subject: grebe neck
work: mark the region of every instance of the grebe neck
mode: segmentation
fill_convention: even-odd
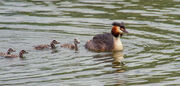
[[[119,36],[118,37],[114,37],[113,35],[113,40],[114,44],[113,47],[113,51],[119,51],[123,50],[123,46]]]
[[[21,58],[23,58],[23,53],[21,51],[19,54],[20,59]]]
[[[75,50],[78,51],[78,47],[76,43],[74,43],[75,47]]]
[[[53,43],[50,44],[51,48],[51,49],[55,49],[55,44]]]
[[[7,54],[10,54],[10,51],[7,51]]]

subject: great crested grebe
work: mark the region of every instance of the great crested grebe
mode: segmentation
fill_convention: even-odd
[[[19,55],[16,55],[10,54],[3,56],[6,58],[17,58],[18,57],[23,58],[23,54],[29,53],[27,51],[23,50],[22,49],[19,53]]]
[[[97,35],[93,37],[93,39],[88,41],[85,45],[86,48],[90,50],[97,51],[119,51],[123,50],[123,46],[122,44],[119,36],[122,36],[124,32],[125,33],[128,33],[126,30],[123,22],[119,23],[117,22],[113,22],[112,25],[113,25],[112,28],[111,33],[97,34]]]
[[[57,48],[55,46],[55,44],[59,44],[61,43],[55,40],[54,40],[49,44],[51,45],[45,44],[43,44],[35,46],[35,49],[38,50],[49,49],[49,48],[53,49]]]
[[[76,50],[77,52],[78,48],[77,44],[80,44],[80,42],[76,37],[74,40],[74,44],[62,44],[61,47],[72,49],[72,50]]]
[[[0,52],[0,56],[3,56],[11,54],[13,52],[14,52],[16,51],[11,48],[10,47],[6,53]]]

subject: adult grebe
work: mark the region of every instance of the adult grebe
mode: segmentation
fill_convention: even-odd
[[[51,45],[45,44],[43,44],[35,46],[35,49],[38,50],[49,49],[49,48],[53,49],[57,48],[55,46],[55,44],[59,44],[61,43],[55,40],[54,40],[49,44]]]
[[[90,50],[97,51],[119,51],[123,50],[123,46],[122,44],[119,36],[122,36],[124,32],[125,33],[128,33],[126,30],[123,22],[119,23],[117,22],[113,22],[112,25],[113,25],[112,28],[111,33],[97,34],[97,35],[93,37],[93,39],[88,41],[85,45],[86,48]]]
[[[77,44],[80,44],[80,42],[76,37],[74,40],[74,44],[69,44],[65,43],[67,44],[62,44],[61,47],[68,48],[74,50],[76,50],[77,52],[78,48]]]

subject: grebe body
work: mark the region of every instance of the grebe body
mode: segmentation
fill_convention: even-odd
[[[70,43],[62,44],[61,47],[66,48],[68,48],[74,50],[78,50],[78,46],[76,45],[80,44],[80,42],[76,37],[74,40],[74,44],[68,44]]]
[[[19,55],[10,54],[3,56],[6,58],[15,58],[20,57],[18,58],[23,58],[23,54],[29,53],[27,51],[23,50],[22,49],[19,53]]]
[[[123,33],[128,33],[125,28],[124,24],[123,23],[113,22],[112,27],[111,33],[97,34],[97,35],[93,37],[93,39],[88,41],[85,45],[85,49],[86,48],[93,51],[119,51],[123,50],[123,46],[121,41],[120,38],[121,36],[122,38]]]
[[[51,45],[45,44],[38,45],[34,47],[36,50],[40,50],[49,49],[55,49],[56,48],[55,44],[59,44],[61,43],[55,40],[54,40],[49,44]]]

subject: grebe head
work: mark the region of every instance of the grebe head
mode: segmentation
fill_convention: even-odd
[[[61,43],[55,40],[54,40],[50,43],[55,44],[59,44]]]
[[[24,50],[21,50],[19,54],[19,57],[22,58],[23,58],[23,54],[27,54],[28,52]]]
[[[76,37],[74,40],[74,44],[80,44],[80,42]]]
[[[124,33],[128,33],[128,32],[125,28],[125,26],[123,22],[121,22],[119,26],[120,26],[120,30],[124,32]]]
[[[9,48],[7,52],[7,54],[11,54],[9,53],[14,52],[16,51],[11,48]]]
[[[27,51],[23,50],[20,51],[21,54],[24,54],[29,53]]]
[[[120,34],[122,37],[123,33],[128,33],[128,31],[126,31],[125,27],[123,22],[119,23],[117,22],[113,22],[112,24],[113,26],[111,32],[113,36],[118,37]]]

